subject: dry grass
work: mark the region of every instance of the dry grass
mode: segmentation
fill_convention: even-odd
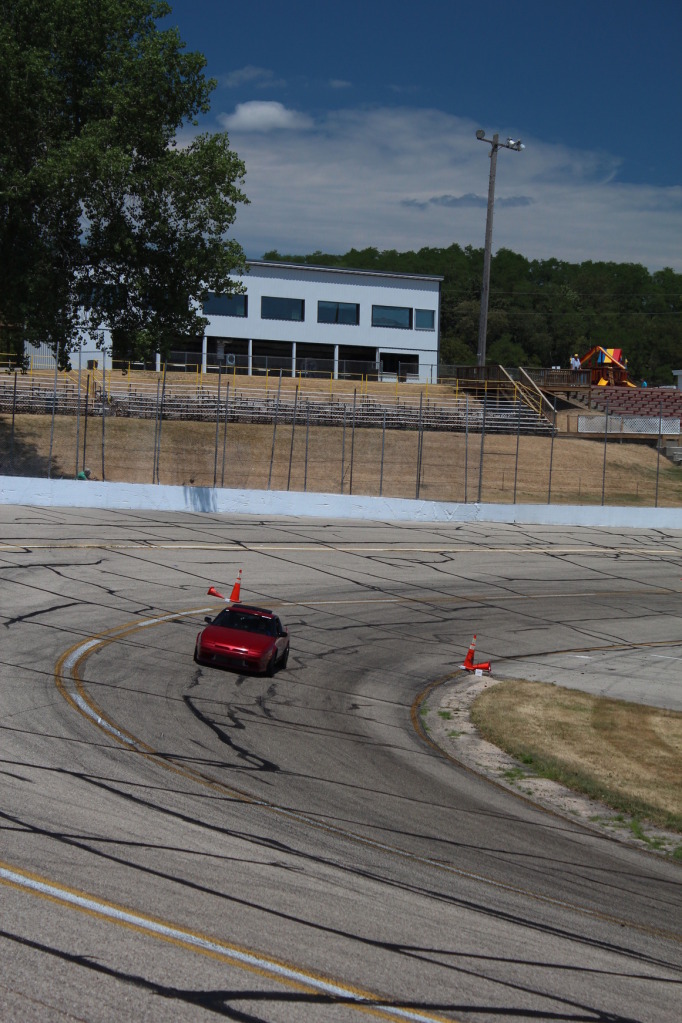
[[[305,423],[298,423],[292,437],[292,424],[262,425],[220,423],[216,434],[216,423],[164,420],[160,429],[159,482],[168,484],[225,487],[327,492],[414,498],[417,494],[418,434],[410,431],[386,431],[382,457],[382,431],[377,429],[345,430],[331,427],[311,428],[307,439]],[[515,435],[486,435],[481,469],[481,435],[453,433],[424,433],[418,496],[426,500],[459,502],[479,500],[494,503],[543,503],[599,504],[602,500],[603,443],[571,436],[554,438],[520,436],[518,449]],[[155,421],[108,417],[104,420],[104,461],[101,418],[89,417],[86,437],[81,417],[78,441],[79,467],[85,462],[95,477],[120,482],[149,483],[154,482]],[[73,477],[76,472],[76,419],[56,416],[51,443],[51,416],[16,415],[12,440],[12,416],[0,415],[0,473],[46,477],[52,444],[51,476]],[[604,497],[605,504],[654,506],[658,481],[658,506],[682,506],[682,471],[645,444],[614,442],[608,445]]]
[[[529,767],[531,773],[550,778],[601,801],[633,817],[645,819],[671,830],[682,832],[682,713],[599,697],[563,687],[509,679],[483,691],[472,706],[472,720],[483,736]]]

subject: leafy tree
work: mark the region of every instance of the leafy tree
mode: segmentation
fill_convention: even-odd
[[[671,369],[682,368],[682,276],[669,268],[652,274],[640,265],[590,262],[571,264],[554,259],[528,261],[525,257],[502,248],[492,258],[488,324],[487,362],[508,365],[567,366],[573,352],[584,354],[596,344],[624,349],[632,376],[653,383],[672,384]],[[379,251],[375,248],[351,250],[344,255],[281,256],[275,251],[266,254],[265,259],[442,276],[440,331],[440,361],[448,365],[475,365],[479,327],[483,250],[454,244],[446,248],[424,248],[416,252]]]
[[[476,361],[476,353],[472,347],[460,339],[451,337],[441,337],[440,358],[441,364],[456,366],[466,366],[475,365]]]
[[[3,280],[0,295],[1,346],[20,352],[24,340],[49,342],[66,357],[81,330],[110,325],[116,346],[129,354],[168,349],[178,336],[196,336],[205,324],[196,307],[208,291],[231,291],[230,270],[244,270],[244,256],[239,244],[224,237],[234,220],[237,204],[248,201],[241,190],[245,169],[224,134],[199,135],[185,149],[176,145],[178,130],[207,110],[215,83],[204,76],[205,59],[201,54],[186,52],[177,29],[158,25],[172,10],[163,0],[0,0],[0,266]]]
[[[529,365],[529,359],[527,354],[521,345],[514,343],[507,335],[494,342],[487,351],[489,361],[506,367],[525,366]]]

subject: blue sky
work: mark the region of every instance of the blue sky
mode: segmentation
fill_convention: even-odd
[[[208,74],[219,82],[203,130],[228,130],[232,147],[247,164],[245,190],[252,204],[239,210],[233,233],[251,259],[273,248],[283,253],[342,252],[371,245],[402,250],[458,244],[483,247],[491,147],[476,140],[476,128],[524,141],[524,152],[500,151],[497,166],[493,251],[503,246],[529,257],[642,263],[653,271],[668,265],[682,273],[682,4],[666,0],[358,0],[169,0],[174,11],[166,22],[177,25],[188,48],[205,54]]]

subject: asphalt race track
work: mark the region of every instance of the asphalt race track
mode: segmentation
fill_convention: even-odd
[[[682,1000],[682,864],[622,845],[574,821],[546,813],[446,759],[421,737],[414,723],[416,700],[434,680],[454,678],[474,632],[496,675],[534,677],[682,709],[682,533],[499,525],[391,525],[1,506],[0,511],[1,621],[0,748],[0,1019],[9,1021],[360,1021],[642,1021],[679,1023]],[[196,666],[192,658],[196,632],[220,602],[206,594],[210,584],[227,594],[242,568],[242,600],[274,608],[292,631],[289,665],[270,680]]]

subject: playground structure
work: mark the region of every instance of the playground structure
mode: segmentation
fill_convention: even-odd
[[[591,377],[592,386],[604,387],[609,386],[622,386],[634,388],[636,385],[631,382],[628,377],[627,360],[620,348],[606,348],[596,345],[587,352],[580,360],[580,369],[589,369]]]

